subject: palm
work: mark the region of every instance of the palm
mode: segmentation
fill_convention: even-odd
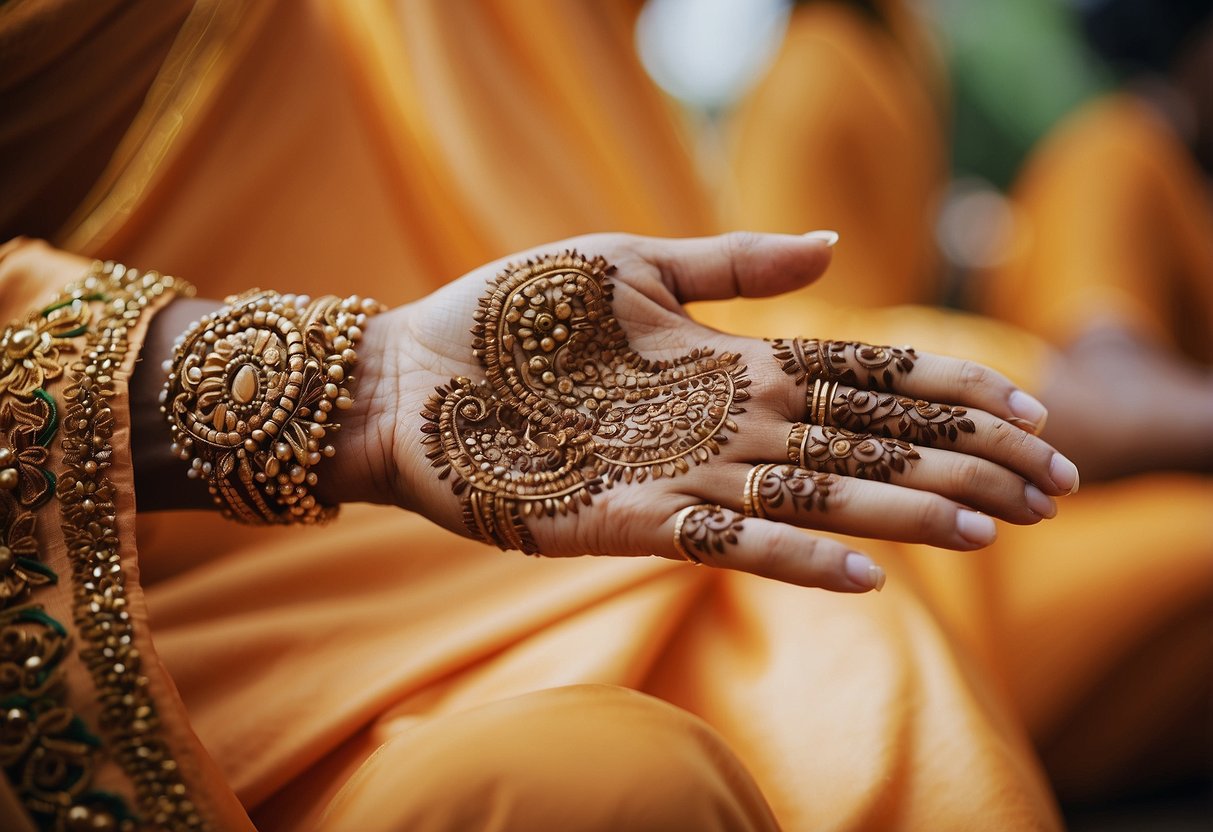
[[[669,478],[719,453],[718,435],[736,428],[732,416],[748,396],[743,364],[725,346],[732,340],[690,322],[656,265],[638,255],[625,238],[586,239],[616,267],[610,276],[583,257],[567,256],[536,267],[511,291],[498,291],[495,307],[492,289],[506,263],[480,268],[410,310],[411,348],[403,365],[401,389],[414,392],[402,401],[404,420],[424,442],[426,425],[441,421],[444,404],[455,431],[445,451],[429,436],[430,481],[437,472],[463,486],[472,482],[485,463],[509,467],[513,482],[506,485],[515,514],[556,516],[592,502],[630,511],[637,500],[674,496],[673,489],[620,489],[605,498],[594,499],[606,482]],[[619,551],[622,540],[592,541],[571,528],[544,548],[547,552]],[[414,471],[425,457],[407,436],[397,443],[397,463]],[[459,404],[483,411],[473,420],[459,418]],[[528,542],[520,548],[534,548],[523,522],[512,523]],[[491,500],[502,488],[486,480],[483,490]],[[485,329],[500,334],[506,346],[497,345]],[[550,286],[567,278],[568,286]]]

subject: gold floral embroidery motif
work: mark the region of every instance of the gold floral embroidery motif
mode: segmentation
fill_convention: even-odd
[[[149,303],[165,293],[193,293],[189,286],[154,272],[143,274],[107,263],[88,277],[77,291],[106,294],[105,314],[88,333],[82,359],[71,365],[63,430],[64,472],[58,491],[64,536],[72,566],[74,619],[82,642],[78,654],[92,676],[102,708],[101,728],[108,748],[134,786],[140,817],[138,823],[154,829],[197,830],[210,828],[192,800],[172,752],[161,735],[161,723],[144,674],[133,622],[127,608],[127,591],[118,535],[115,486],[106,474],[113,456],[114,415],[110,403],[116,391],[115,371],[124,366],[129,348],[128,333],[139,321]]]
[[[0,338],[0,392],[7,392],[19,397],[29,397],[46,382],[57,378],[63,373],[59,358],[60,350],[71,345],[70,339],[83,333],[89,319],[89,310],[83,298],[71,298],[52,305],[9,326]]]
[[[738,355],[699,349],[672,361],[650,361],[632,350],[612,308],[611,268],[602,257],[586,258],[573,251],[507,267],[491,284],[474,317],[472,350],[485,369],[485,383],[458,377],[432,395],[422,411],[429,458],[443,480],[454,472],[453,489],[464,498],[464,522],[475,536],[505,548],[537,553],[523,517],[576,511],[606,484],[674,476],[708,460],[738,427],[732,416],[742,412],[749,382]]]
[[[70,640],[64,628],[37,604],[0,614],[0,763],[36,824],[43,829],[88,829],[135,830],[134,820],[118,797],[91,788],[100,742],[86,727],[81,719],[63,703],[66,696],[62,663],[70,654]]]

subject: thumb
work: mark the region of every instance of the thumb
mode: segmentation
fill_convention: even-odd
[[[664,284],[681,303],[737,297],[765,297],[781,294],[804,286],[822,276],[831,259],[831,247],[838,241],[838,233],[831,231],[813,231],[803,235],[733,232],[717,236],[674,240],[647,238],[641,248],[642,255],[660,270]]]

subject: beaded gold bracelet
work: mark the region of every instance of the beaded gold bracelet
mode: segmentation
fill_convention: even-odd
[[[314,524],[331,519],[338,507],[321,505],[312,493],[318,479],[313,467],[336,452],[326,439],[339,429],[332,412],[352,407],[350,388],[357,359],[356,346],[367,318],[385,308],[375,300],[326,296],[314,300],[306,296],[253,290],[224,300],[227,306],[197,321],[176,341],[161,405],[171,429],[174,453],[189,464],[188,477],[205,479],[214,502],[228,518],[251,524]]]

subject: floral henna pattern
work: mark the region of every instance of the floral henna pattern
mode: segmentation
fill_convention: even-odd
[[[823,427],[817,432],[808,430],[805,434],[806,441],[800,447],[801,465],[819,471],[877,481],[888,482],[893,473],[904,473],[921,456],[909,443],[898,439],[856,433],[842,428]]]
[[[571,251],[508,267],[492,281],[475,314],[471,347],[485,370],[485,382],[459,377],[432,393],[422,412],[428,457],[444,479],[454,472],[452,487],[464,500],[464,522],[473,535],[504,548],[538,553],[522,518],[575,511],[605,486],[677,475],[709,460],[738,428],[733,417],[742,412],[749,382],[739,355],[698,349],[670,362],[648,360],[632,350],[612,308],[611,268],[602,257],[588,258]]]
[[[785,373],[794,377],[798,385],[817,379],[836,381],[857,387],[874,389],[891,390],[897,378],[912,371],[918,357],[913,348],[882,346],[856,342],[795,338],[791,339],[776,339],[771,342],[775,355]]]
[[[464,522],[468,529],[482,539],[535,555],[538,550],[523,521],[524,516],[567,514],[590,502],[591,496],[601,490],[601,479],[593,463],[594,442],[587,428],[589,420],[573,411],[543,428],[531,429],[525,419],[501,402],[488,384],[460,377],[437,389],[423,413],[425,442],[431,446],[427,455],[443,480],[452,477],[453,491],[464,498]]]
[[[769,509],[782,509],[785,505],[793,512],[818,510],[826,511],[831,487],[837,478],[833,475],[812,471],[793,465],[765,464],[753,468],[747,480],[744,502],[746,514],[764,518],[769,516]]]
[[[675,545],[681,555],[687,560],[702,565],[704,556],[714,557],[725,555],[729,546],[737,546],[743,526],[743,516],[731,510],[715,505],[705,504],[684,509],[677,516],[674,535]]]
[[[960,433],[975,433],[975,426],[963,407],[932,403],[901,396],[855,389],[839,389],[831,400],[830,419],[835,423],[857,431],[928,445],[941,441],[955,442]]]

